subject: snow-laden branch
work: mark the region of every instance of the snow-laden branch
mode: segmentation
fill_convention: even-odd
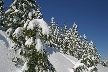
[[[28,25],[27,28],[27,30],[31,30],[29,29],[33,30],[35,27],[42,28],[42,33],[46,35],[50,34],[49,33],[49,28],[47,23],[42,19],[33,19],[35,20],[31,20]]]

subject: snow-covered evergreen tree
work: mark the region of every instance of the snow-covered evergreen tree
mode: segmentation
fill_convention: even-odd
[[[55,25],[56,25],[54,20],[54,16],[53,18],[52,16],[51,21],[49,25],[50,33],[51,38],[50,36],[51,40],[50,41],[49,40],[47,44],[52,47],[55,47],[55,43],[54,39],[55,41],[54,36]]]
[[[31,21],[30,22],[25,29],[25,33],[24,33],[27,39],[26,39],[24,51],[25,51],[24,53],[23,50],[21,51],[23,56],[27,58],[27,61],[29,65],[30,65],[28,70],[30,70],[30,72],[34,71],[33,69],[35,69],[35,71],[40,71],[44,72],[43,71],[53,72],[54,70],[53,66],[52,66],[48,60],[45,46],[44,41],[49,36],[48,32],[49,34],[49,30],[48,27],[46,23],[43,19],[35,19]],[[27,50],[29,52],[26,52]]]
[[[92,57],[93,62],[95,65],[100,62],[100,57],[97,51],[96,45],[95,47],[92,40],[91,40],[89,44],[89,49],[90,49],[89,53]]]
[[[16,65],[20,64],[22,61],[22,64],[27,68],[23,68],[22,72],[37,72],[41,71],[41,72],[45,71],[50,72],[54,72],[55,70],[49,61],[48,62],[47,53],[45,47],[44,42],[47,38],[49,36],[48,31],[49,33],[49,30],[47,26],[47,23],[43,20],[39,5],[37,4],[35,0],[14,0],[10,7],[6,12],[6,18],[3,23],[4,23],[5,29],[6,27],[6,32],[11,39],[12,39],[15,44],[14,47],[15,51],[19,51],[20,55],[24,57],[23,58],[19,58],[17,57],[12,60],[17,63]]]
[[[57,23],[55,26],[55,27],[53,35],[53,37],[52,37],[54,41],[54,47],[58,48],[59,43],[58,38],[59,40],[59,28]]]
[[[72,37],[73,38],[72,34],[73,32],[72,28],[70,28],[66,31],[69,31],[67,33],[68,43],[68,47],[67,45],[68,49],[67,51],[69,52],[66,52],[70,55],[74,56],[73,52],[74,54],[73,43]]]
[[[92,41],[90,41],[90,44],[87,40],[87,38],[85,34],[83,36],[83,53],[82,57],[81,62],[85,64],[90,70],[92,72],[92,71],[97,72],[97,70],[96,65],[99,64],[100,60],[100,58],[99,54],[98,54],[95,46],[94,46]]]
[[[63,33],[64,35],[68,34],[65,32],[68,30],[67,27],[66,22],[64,22],[64,26]]]
[[[50,26],[51,24],[51,28],[53,31],[55,24],[54,17],[52,17],[51,19]]]
[[[68,39],[68,30],[66,24],[66,22],[64,22],[64,26],[62,34],[61,38],[62,37],[63,38],[62,42],[62,46],[63,52],[67,54],[69,49],[68,48],[69,39],[68,41],[69,37]]]
[[[5,16],[4,13],[4,4],[3,0],[0,0],[0,25],[3,25],[3,23],[2,23]]]
[[[79,40],[78,28],[77,24],[74,22],[72,30],[72,34],[71,39],[72,37],[72,43],[73,53],[74,55],[73,56],[77,58],[79,58],[79,54],[80,56],[79,51],[79,46],[80,48],[79,44],[80,38]]]

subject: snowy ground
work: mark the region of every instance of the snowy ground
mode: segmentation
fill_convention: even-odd
[[[48,56],[49,60],[53,65],[55,68],[57,72],[69,72],[69,70],[73,68],[76,62],[78,62],[78,60],[71,56],[67,55],[61,53],[55,49],[49,47],[48,49],[47,47]]]
[[[106,61],[106,64],[108,68],[108,61]]]
[[[97,68],[98,68],[98,72],[108,72],[108,68],[106,67],[101,66],[103,65],[98,65]]]
[[[14,63],[12,63],[11,58],[12,58],[9,53],[11,53],[8,51],[11,51],[7,48],[9,48],[9,45],[7,39],[6,40],[5,35],[0,29],[0,72],[14,72],[15,66],[14,68]]]
[[[52,63],[55,68],[57,72],[73,72],[71,71],[69,70],[72,69],[78,61],[77,59],[69,55],[66,55],[62,53],[55,49],[48,47],[47,46],[48,57],[50,62]],[[4,32],[0,30],[0,72],[16,72],[17,69],[15,68],[14,63],[13,64],[11,60],[14,55],[14,53],[10,50],[9,46],[10,48],[10,42],[9,44],[10,40],[8,39],[7,38]],[[97,67],[99,71],[97,72],[108,72],[108,68],[106,68],[100,65],[97,66]]]

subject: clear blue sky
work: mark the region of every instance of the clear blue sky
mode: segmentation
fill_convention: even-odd
[[[98,50],[98,51],[101,55],[103,59],[108,59],[108,0],[36,0],[39,5],[41,6],[41,10],[45,21],[48,23],[50,23],[50,20],[52,16],[55,18],[55,22],[58,23],[59,23],[60,27],[61,25],[62,27],[65,20],[67,22],[67,26],[72,26],[73,22],[74,23],[75,21],[78,26],[79,34],[84,35],[82,34],[86,34],[86,35],[89,41],[91,38],[95,44],[96,42],[96,46]],[[5,4],[5,7],[8,8],[12,1],[13,0],[4,0]]]

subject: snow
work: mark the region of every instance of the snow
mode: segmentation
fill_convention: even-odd
[[[19,19],[19,17],[14,16],[13,18],[13,22],[16,23]]]
[[[33,30],[34,28],[35,26],[36,28],[36,25],[34,21],[30,21],[27,27],[27,30],[31,30],[29,29]],[[24,26],[26,26],[25,24]]]
[[[4,32],[0,30],[0,72],[16,72],[14,70],[17,68],[15,67],[13,61],[12,63],[12,59],[11,61],[13,55],[10,54],[11,51],[9,49],[9,44],[7,39],[6,36],[5,32]]]
[[[42,28],[42,33],[46,35],[50,34],[49,33],[49,28],[47,23],[42,19],[34,19],[30,21],[27,27],[27,30],[31,30],[30,29],[32,30],[36,27]]]
[[[55,22],[54,21],[54,17],[51,18],[51,23],[54,24]]]
[[[91,67],[89,67],[88,70],[91,71],[96,67],[93,66]]]
[[[36,36],[36,48],[39,53],[43,53],[43,49],[45,49],[45,47],[42,42],[42,40],[40,40],[39,35],[39,33],[37,33]]]
[[[25,43],[26,46],[30,47],[31,44],[32,46],[33,40],[32,42],[32,37],[28,39],[27,40]]]
[[[27,63],[26,61],[24,65],[21,69],[17,69],[16,72],[23,72],[27,70]]]
[[[57,72],[69,72],[69,69],[72,69],[74,67],[74,64],[72,62],[75,62],[75,63],[78,62],[78,60],[71,56],[71,57],[70,56],[62,53],[61,53],[57,50],[49,47],[47,47],[46,51],[47,50],[48,53],[48,58],[49,58],[49,60],[51,62],[51,64],[53,64],[54,68],[56,69]],[[72,59],[74,59],[72,60]],[[74,60],[74,61],[73,61]]]
[[[18,11],[14,5],[17,1],[18,0],[14,0],[14,2],[9,6],[11,7],[16,11],[14,12],[18,12]],[[9,8],[7,11],[4,12],[7,13],[11,11]]]
[[[16,10],[16,6],[12,6],[13,9]]]
[[[14,2],[9,6],[13,6],[17,1],[18,0],[14,0]]]
[[[8,36],[8,37],[12,34],[13,30],[14,29],[10,28],[6,31],[6,33]]]
[[[27,69],[27,63],[26,61],[23,67],[22,66],[22,71],[28,70]]]
[[[28,19],[27,19],[26,23],[25,23],[23,28],[26,28],[27,24],[31,21]]]
[[[20,11],[16,9],[15,12],[16,12]]]
[[[68,59],[71,63],[75,65],[77,63],[63,54],[61,55]]]
[[[10,43],[11,41],[6,34],[6,33],[0,30],[0,72],[22,72],[22,71],[27,69],[26,65],[26,61],[23,67],[19,68],[17,68],[15,67],[13,61],[12,63],[12,59],[15,55],[13,54],[15,54],[13,50],[11,48],[10,50],[11,43]],[[47,53],[48,51],[47,55],[49,60],[56,70],[58,72],[74,72],[74,70],[72,69],[79,67],[79,66],[83,66],[83,64],[75,58],[69,55],[64,54],[58,50],[54,48],[48,47],[46,49]],[[108,72],[108,68],[107,67],[103,67],[103,66],[99,64],[98,66],[97,64],[98,72]],[[84,71],[82,72],[86,72],[88,71]],[[31,37],[30,41],[32,39]]]
[[[1,33],[0,38],[1,39],[5,42],[6,47],[10,49],[11,48],[15,45],[14,44],[10,38],[7,38],[10,36],[6,33],[8,33],[8,31],[12,31],[11,27],[10,29],[7,29],[9,30],[5,32],[1,30],[0,31],[0,35]]]
[[[5,30],[4,27],[0,26],[0,30],[4,31]]]
[[[29,12],[28,15],[29,18],[32,19],[32,12]]]
[[[11,64],[13,65],[11,61],[8,56],[8,51],[7,47],[6,47],[4,42],[1,40],[0,41],[0,72],[8,72],[6,71],[11,70],[11,66],[10,68]]]
[[[43,48],[42,43],[40,39],[35,40],[37,41],[36,47],[37,51],[41,52],[39,51],[43,50]]]
[[[103,67],[103,66],[99,64],[97,65],[98,71],[99,72],[108,72],[108,68],[107,67]]]
[[[74,72],[74,70],[73,69],[69,69],[69,72]]]
[[[7,11],[4,12],[7,13],[11,11],[9,8]]]
[[[19,27],[14,31],[13,36],[14,37],[18,38],[22,35],[23,29],[22,27]]]
[[[75,69],[81,66],[85,66],[84,65],[83,63],[78,63],[74,66],[74,70]]]
[[[79,28],[78,27],[74,21],[73,28],[77,29],[75,28]]]
[[[108,60],[105,62],[107,67],[108,67]]]

